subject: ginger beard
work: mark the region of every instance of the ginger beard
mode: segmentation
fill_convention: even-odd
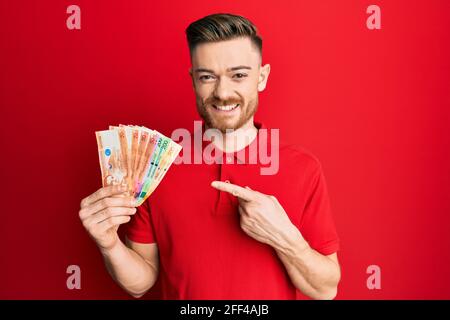
[[[240,128],[250,120],[257,111],[258,101],[258,94],[246,104],[243,98],[234,99],[228,99],[224,101],[217,99],[213,96],[209,97],[205,100],[197,96],[196,102],[197,106],[197,110],[202,119],[204,120],[207,127],[217,129],[224,133],[228,130],[236,130]]]

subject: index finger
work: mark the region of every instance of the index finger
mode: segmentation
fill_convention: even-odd
[[[237,185],[220,181],[212,181],[211,186],[217,189],[222,191],[227,192],[237,197],[246,201],[250,201],[255,200],[255,195],[254,191],[247,189]]]
[[[127,190],[127,187],[123,185],[112,185],[110,186],[102,187],[92,194],[82,200],[80,204],[81,208],[85,207],[94,203],[101,199],[115,195],[117,195],[123,193]]]

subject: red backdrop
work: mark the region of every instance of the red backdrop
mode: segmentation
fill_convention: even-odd
[[[337,227],[342,241],[340,256],[343,274],[337,299],[450,298],[450,93],[450,1],[143,1],[2,1],[0,5],[1,65],[0,77],[1,135],[1,230],[0,298],[53,298],[60,299],[127,298],[105,271],[100,254],[78,220],[79,200],[99,188],[101,182],[94,131],[118,123],[142,124],[168,134],[178,127],[192,128],[196,115],[194,95],[188,74],[189,58],[183,30],[191,21],[217,11],[238,13],[251,19],[259,28],[264,40],[264,61],[273,67],[267,89],[261,96],[257,119],[280,130],[281,139],[299,143],[314,153],[322,162],[327,179]],[[81,290],[68,290],[66,268],[73,263],[81,267]],[[368,30],[366,9],[372,3],[381,7],[381,30]],[[66,7],[76,3],[81,9],[81,30],[68,30]],[[369,290],[366,285],[368,265],[378,265],[381,269],[381,290]]]

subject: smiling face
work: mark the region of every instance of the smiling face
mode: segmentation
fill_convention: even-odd
[[[204,120],[208,128],[215,128],[225,133],[227,129],[237,129],[253,125],[253,117],[258,107],[258,92],[264,90],[270,70],[270,65],[261,66],[261,54],[248,37],[242,37],[224,41],[201,43],[196,46],[191,55],[192,67],[190,71],[196,96],[197,111]]]

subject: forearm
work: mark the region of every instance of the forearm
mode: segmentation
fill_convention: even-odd
[[[284,241],[280,241],[275,248],[280,259],[284,265],[291,280],[295,287],[299,289],[304,294],[314,299],[332,299],[336,296],[337,288],[340,278],[340,270],[339,266],[336,262],[312,249],[307,242],[302,236],[296,227],[289,236],[284,237]]]
[[[109,250],[101,250],[107,270],[114,280],[126,291],[131,295],[135,297],[140,297],[153,286],[157,278],[157,269],[146,261],[137,253],[129,248],[121,241],[117,241],[117,244]]]

